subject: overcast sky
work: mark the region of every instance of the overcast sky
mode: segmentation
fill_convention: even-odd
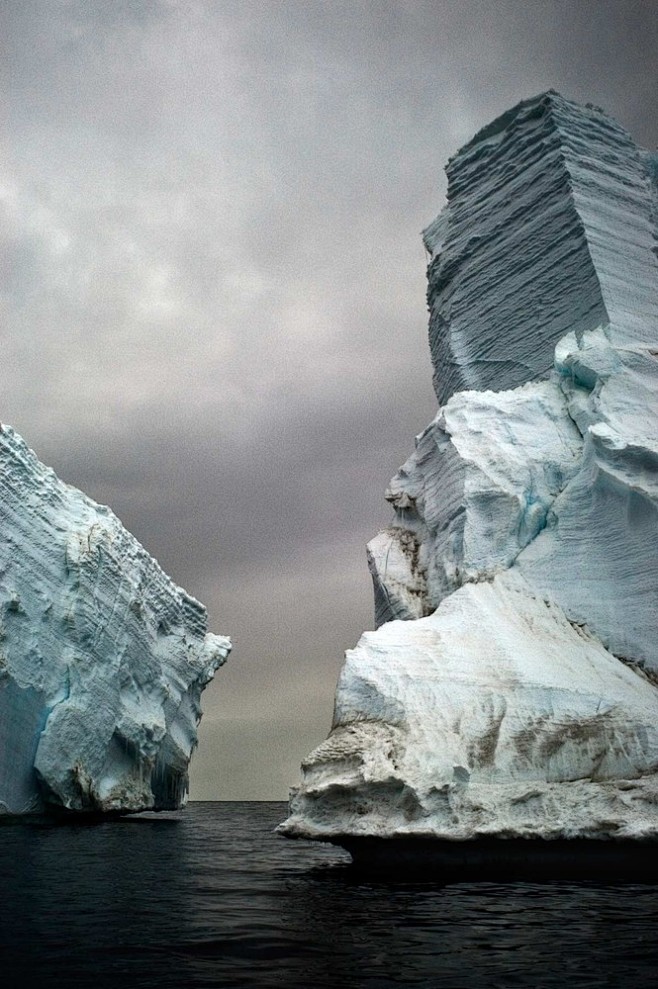
[[[374,620],[364,544],[390,518],[382,491],[435,411],[426,333],[425,262],[420,233],[444,204],[446,161],[477,129],[516,102],[550,87],[607,109],[646,147],[658,144],[658,7],[651,0],[75,0],[2,0],[8,154],[0,177],[3,246],[9,259],[3,293],[1,414],[61,477],[112,508],[172,577],[207,605],[212,630],[233,636],[234,652],[204,696],[205,713],[191,774],[193,799],[283,799],[298,777],[300,760],[328,731],[342,654]]]

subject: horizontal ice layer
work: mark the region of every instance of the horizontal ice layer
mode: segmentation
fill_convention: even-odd
[[[580,333],[612,322],[619,336],[616,342],[651,339],[647,324],[658,319],[658,263],[652,250],[656,229],[651,217],[653,162],[637,148],[624,130],[597,108],[578,106],[551,92],[518,105],[483,130],[452,159],[448,166],[448,204],[443,213],[425,232],[425,242],[432,259],[428,271],[429,331],[436,393],[441,405],[455,392],[464,389],[508,389],[550,374],[556,342],[569,331]]]
[[[208,633],[205,608],[171,581],[111,512],[59,480],[28,448],[12,428],[3,425],[0,436],[0,812],[19,814],[50,807],[78,811],[117,811],[175,808],[187,798],[189,760],[197,739],[201,691],[231,649],[229,639]]]
[[[392,837],[427,836],[447,840],[466,840],[486,836],[564,838],[646,838],[655,834],[658,788],[658,690],[647,679],[618,661],[584,628],[570,623],[560,608],[533,591],[522,578],[509,573],[482,584],[468,585],[445,599],[432,616],[411,622],[393,621],[363,636],[356,649],[348,652],[336,693],[334,724],[330,736],[303,763],[303,786],[291,796],[290,817],[281,828],[283,834],[339,841],[347,836]]]
[[[369,543],[368,556],[375,589],[376,621],[378,626],[395,618],[414,619],[432,612],[443,598],[467,581],[482,580],[511,565],[522,550],[544,528],[551,505],[579,468],[583,445],[582,436],[569,415],[566,399],[555,382],[539,382],[508,392],[464,392],[454,395],[416,442],[416,451],[393,479],[386,494],[396,511],[395,523]]]
[[[554,379],[505,392],[457,393],[418,439],[415,453],[393,479],[386,495],[396,510],[395,523],[369,543],[368,556],[374,583],[377,625],[395,618],[410,619],[430,614],[445,597],[466,582],[485,580],[514,564],[541,593],[550,594],[573,620],[587,623],[613,653],[658,672],[658,369],[658,350],[644,346],[614,348],[602,328],[577,339],[573,333],[558,344]]]
[[[579,345],[572,335],[557,348],[556,363],[571,415],[584,436],[583,457],[578,471],[551,507],[546,526],[534,542],[519,555],[515,565],[533,585],[559,602],[573,621],[585,622],[615,655],[658,672],[658,349],[647,347],[612,348],[604,331],[584,335]],[[658,325],[654,329],[658,341]]]

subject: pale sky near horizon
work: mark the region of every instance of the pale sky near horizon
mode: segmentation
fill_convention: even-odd
[[[441,209],[445,194],[444,164],[475,131],[515,103],[548,88],[604,107],[646,148],[658,145],[658,7],[650,0],[282,0],[5,0],[1,7],[6,137],[0,184],[3,246],[8,257],[3,286],[2,421],[9,422],[63,479],[110,506],[174,579],[208,606],[211,630],[232,636],[235,650],[205,694],[199,746],[192,765],[193,799],[284,799],[298,779],[300,760],[327,735],[342,655],[374,621],[364,545],[390,517],[383,490],[436,410],[426,330],[425,261],[420,232]]]

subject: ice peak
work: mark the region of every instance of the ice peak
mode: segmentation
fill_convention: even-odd
[[[549,376],[555,344],[570,329],[579,334],[600,325],[611,326],[616,341],[658,338],[658,265],[655,252],[655,189],[651,157],[637,148],[625,130],[596,106],[580,106],[551,90],[516,105],[478,133],[448,163],[448,203],[440,217],[426,228],[424,239],[431,258],[428,275],[429,332],[436,394],[441,404],[462,388],[506,388]]]

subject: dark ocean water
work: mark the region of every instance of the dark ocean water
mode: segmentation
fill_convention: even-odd
[[[289,842],[272,834],[273,827],[286,815],[284,803],[196,803],[183,813],[127,819],[91,825],[18,823],[0,826],[0,987],[125,987],[129,989],[181,989],[188,987],[383,987],[629,987],[655,986],[658,981],[658,885],[587,883],[494,883],[386,882],[356,876],[341,850],[306,842]]]

